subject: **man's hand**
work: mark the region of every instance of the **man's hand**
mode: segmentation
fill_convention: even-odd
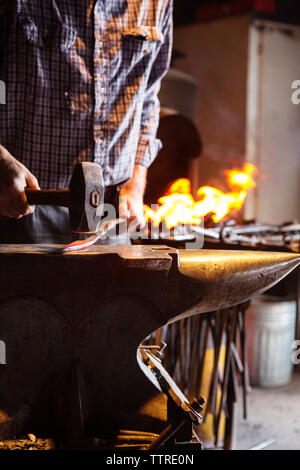
[[[24,190],[26,186],[33,189],[40,189],[37,181],[34,175],[23,165],[12,156],[4,147],[0,145],[0,215],[18,219],[25,215],[32,213],[34,210],[34,206],[29,206],[27,202]]]
[[[134,225],[136,228],[145,226],[144,218],[143,203],[143,198],[146,184],[146,180],[147,170],[144,166],[136,164],[134,168],[133,176],[126,184],[121,187],[120,194],[120,199],[119,216],[127,219],[129,225]]]

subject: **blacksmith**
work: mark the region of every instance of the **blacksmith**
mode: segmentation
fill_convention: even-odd
[[[158,93],[161,80],[169,67],[172,37],[172,0],[49,0],[45,3],[38,0],[2,0],[0,7],[0,80],[5,83],[6,99],[0,106],[0,243],[63,243],[71,240],[67,209],[47,206],[33,208],[27,204],[24,188],[63,189],[68,187],[75,163],[81,161],[93,161],[101,164],[106,188],[106,202],[113,201],[120,192],[125,202],[120,209],[121,215],[143,224],[143,200],[147,171],[162,144],[156,137],[159,115]]]

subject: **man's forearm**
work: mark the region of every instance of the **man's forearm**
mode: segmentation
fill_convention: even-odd
[[[139,164],[135,164],[133,174],[131,179],[124,185],[122,187],[120,191],[120,196],[121,196],[119,209],[121,217],[125,217],[129,223],[133,222],[138,226],[144,226],[143,202],[143,198],[146,185],[147,172],[147,168]]]
[[[147,177],[147,169],[146,167],[139,164],[135,164],[134,167],[132,178],[124,185],[127,189],[140,194],[144,195],[146,185]]]

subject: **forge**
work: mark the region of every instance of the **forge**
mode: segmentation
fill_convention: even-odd
[[[174,414],[174,406],[142,365],[139,348],[144,339],[153,332],[164,325],[186,317],[238,304],[271,287],[300,264],[300,255],[284,253],[219,250],[179,250],[165,246],[93,246],[83,252],[62,254],[60,245],[1,245],[0,250],[0,338],[6,345],[6,364],[0,365],[0,439],[9,439],[29,432],[65,443],[82,442],[90,438],[117,435],[122,428],[132,432],[161,433]],[[191,430],[187,430],[185,438],[191,434]]]

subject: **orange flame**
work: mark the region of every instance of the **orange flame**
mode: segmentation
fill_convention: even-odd
[[[252,177],[257,171],[256,167],[249,163],[245,163],[242,171],[238,170],[226,170],[227,180],[227,184],[231,191],[226,194],[219,189],[208,186],[200,187],[197,191],[197,196],[199,200],[195,201],[191,193],[191,184],[189,180],[185,178],[180,178],[170,185],[165,195],[158,199],[159,206],[155,209],[144,204],[145,220],[149,222],[152,221],[153,225],[157,227],[164,220],[167,227],[172,228],[179,224],[199,224],[205,215],[211,213],[214,222],[219,222],[233,209],[237,210],[241,209],[247,195],[248,190],[255,187],[255,183]]]

